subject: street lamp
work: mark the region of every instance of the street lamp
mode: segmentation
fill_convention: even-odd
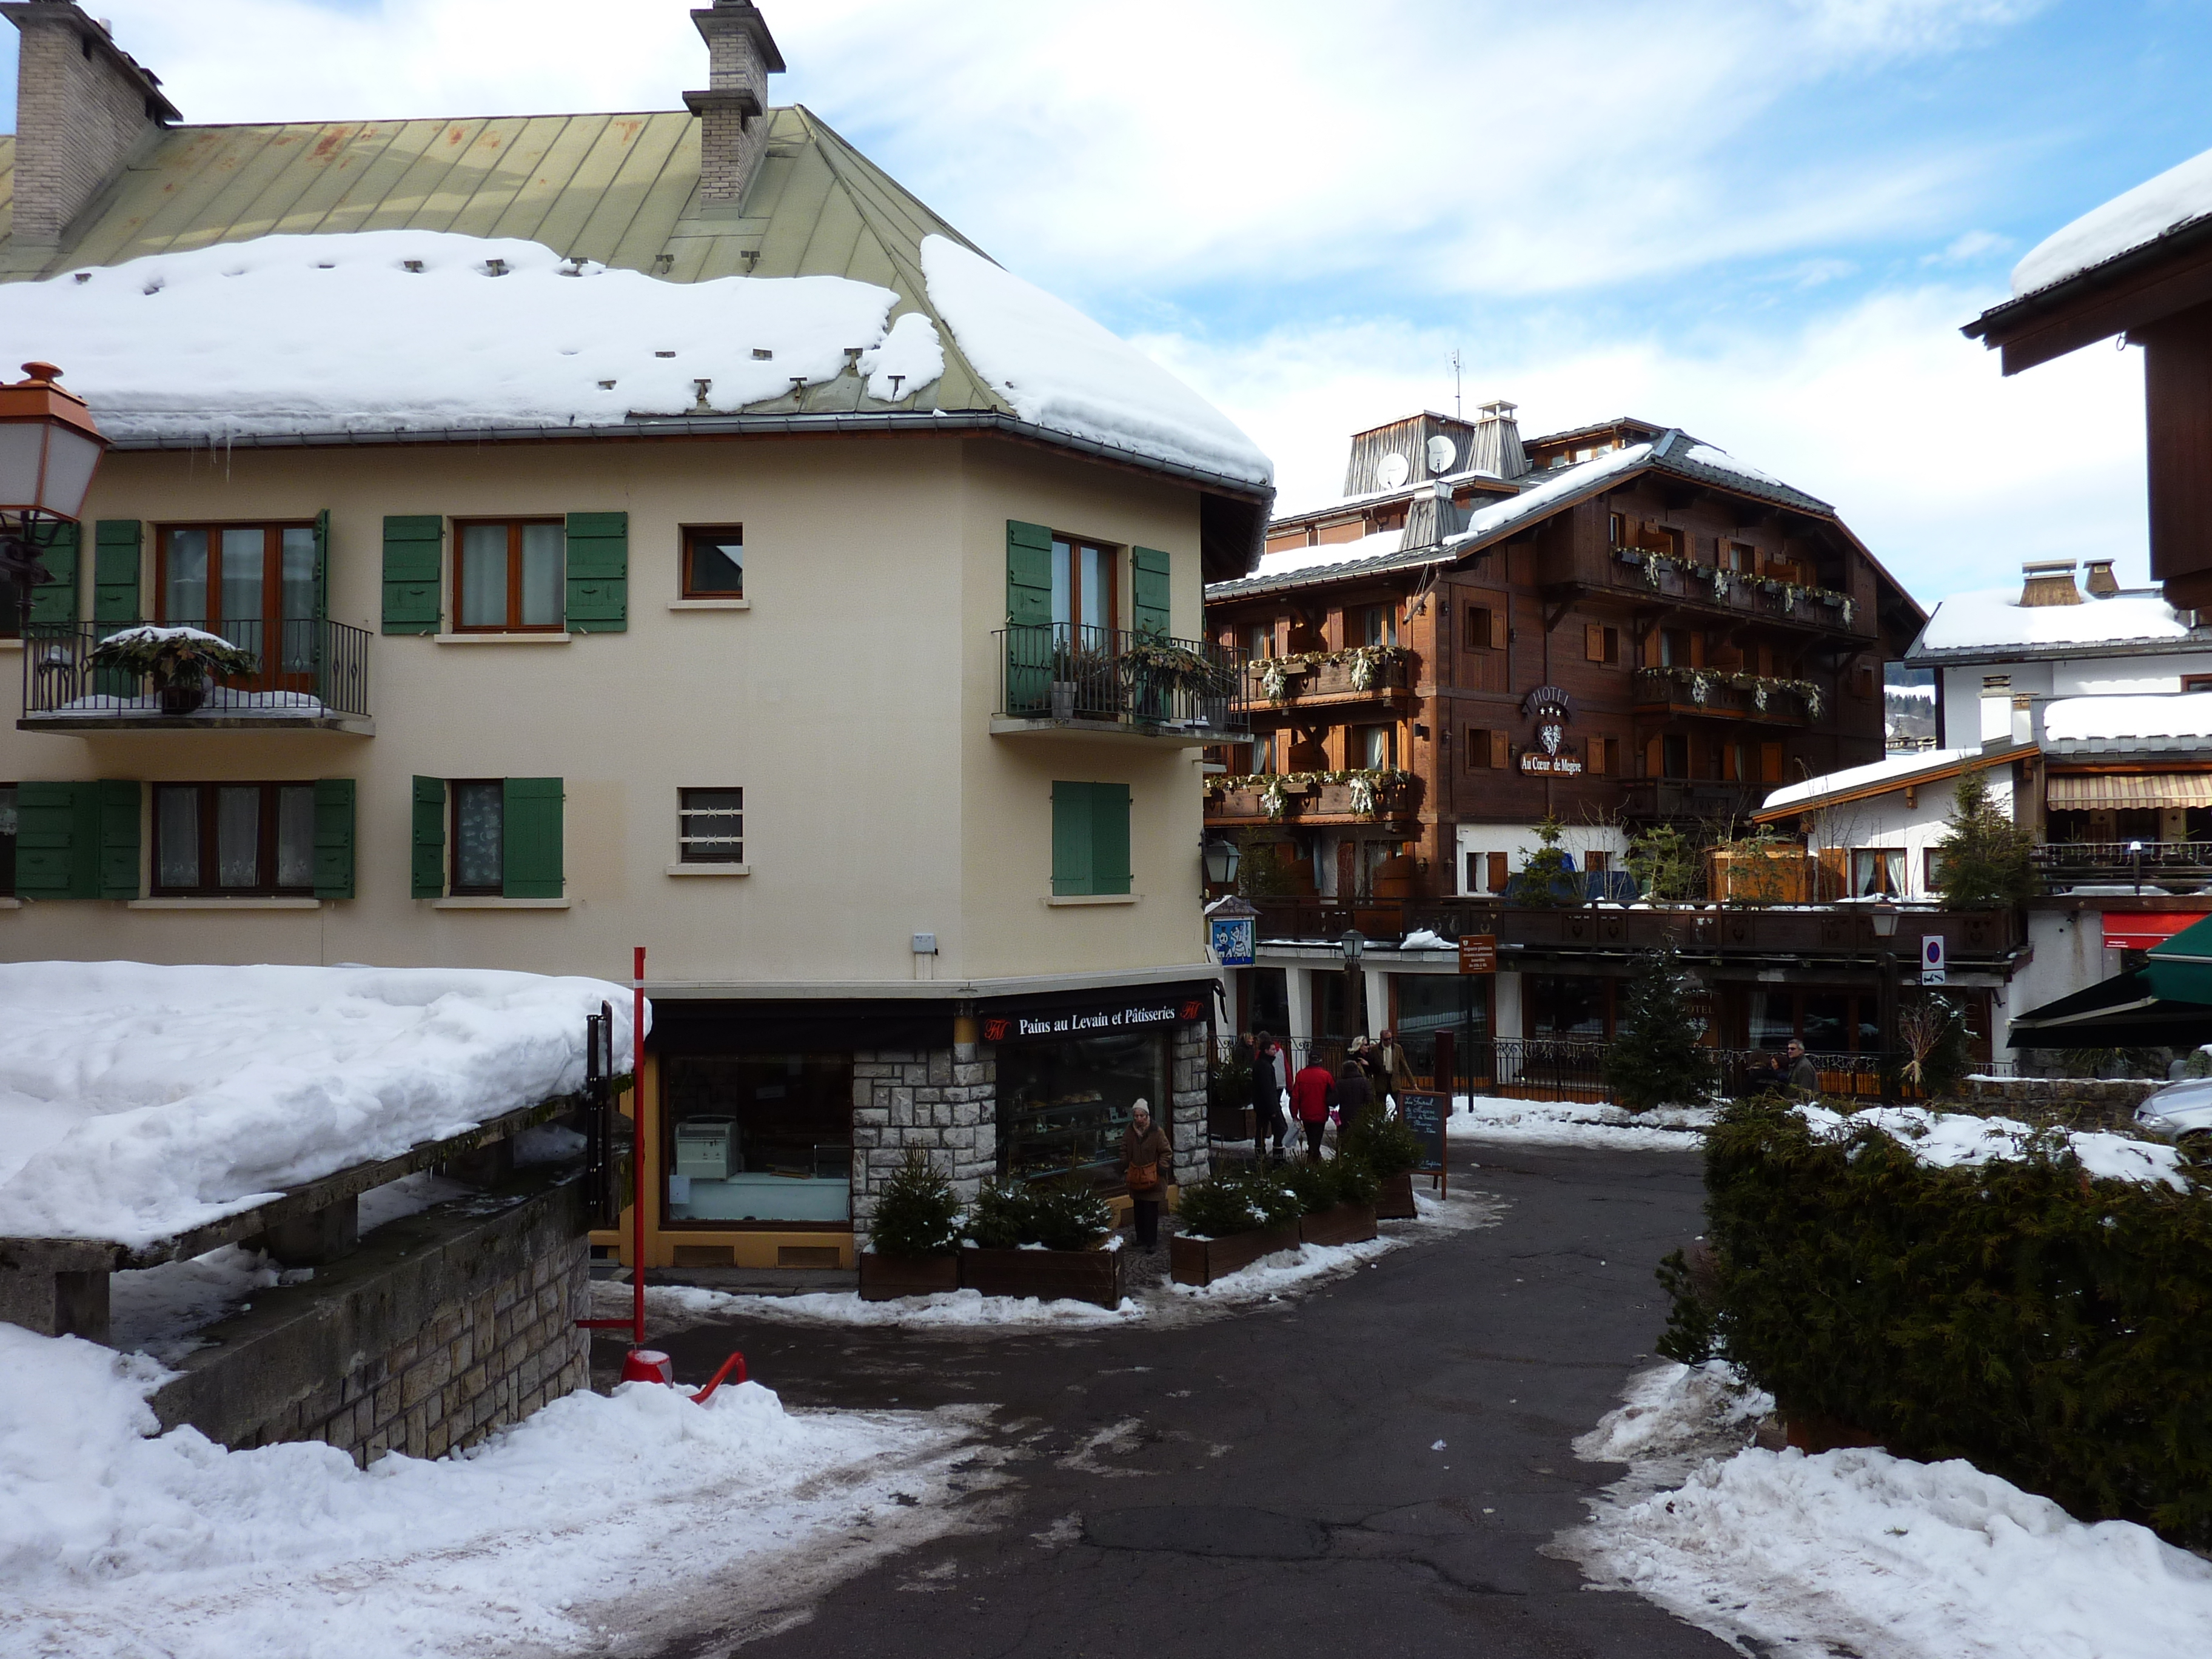
[[[2141,872],[2144,843],[2140,840],[2133,840],[2128,846],[2133,866],[2135,895],[2140,897],[2142,891],[2142,877]]]
[[[1241,849],[1235,842],[1225,838],[1217,838],[1205,843],[1203,848],[1204,865],[1207,883],[1213,886],[1227,886],[1235,884],[1241,862]]]
[[[1885,900],[1870,906],[1869,915],[1873,934],[1883,944],[1879,994],[1879,1037],[1882,1050],[1880,1064],[1884,1104],[1894,1103],[1894,1059],[1897,1040],[1897,957],[1893,945],[1900,915],[1897,906]]]
[[[1365,939],[1357,929],[1349,929],[1340,937],[1340,945],[1345,964],[1346,981],[1346,1031],[1347,1048],[1352,1039],[1365,1036],[1366,1013],[1361,965]]]
[[[13,584],[27,627],[33,588],[53,579],[39,556],[51,535],[41,536],[40,526],[76,521],[106,444],[83,401],[56,383],[62,371],[48,363],[24,363],[25,381],[0,386],[0,574]]]

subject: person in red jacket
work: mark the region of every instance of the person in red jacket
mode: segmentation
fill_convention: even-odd
[[[1338,1099],[1336,1079],[1328,1068],[1311,1060],[1299,1070],[1290,1086],[1291,1111],[1302,1127],[1306,1142],[1309,1162],[1320,1162],[1324,1132],[1329,1115]]]

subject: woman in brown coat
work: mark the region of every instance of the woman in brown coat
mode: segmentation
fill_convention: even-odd
[[[1131,1121],[1124,1134],[1121,1154],[1124,1177],[1132,1200],[1136,1245],[1148,1250],[1157,1250],[1161,1206],[1171,1165],[1172,1148],[1165,1134],[1152,1121],[1147,1103],[1140,1097],[1133,1103]]]

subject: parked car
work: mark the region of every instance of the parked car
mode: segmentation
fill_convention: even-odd
[[[2135,1121],[2138,1128],[2149,1134],[2174,1142],[2194,1141],[2212,1137],[2212,1078],[2193,1078],[2177,1082],[2150,1095],[2137,1108]]]

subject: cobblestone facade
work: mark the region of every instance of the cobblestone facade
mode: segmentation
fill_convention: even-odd
[[[971,1201],[998,1166],[996,1065],[988,1050],[967,1042],[939,1049],[859,1051],[854,1059],[854,1157],[852,1206],[856,1249],[866,1249],[869,1227],[882,1187],[912,1148],[922,1148],[949,1175],[963,1203]]]
[[[1202,1022],[1177,1024],[1170,1042],[1173,1099],[1172,1133],[1175,1180],[1180,1185],[1205,1180],[1210,1177],[1210,1152],[1206,1132],[1210,1078],[1209,1029]]]

